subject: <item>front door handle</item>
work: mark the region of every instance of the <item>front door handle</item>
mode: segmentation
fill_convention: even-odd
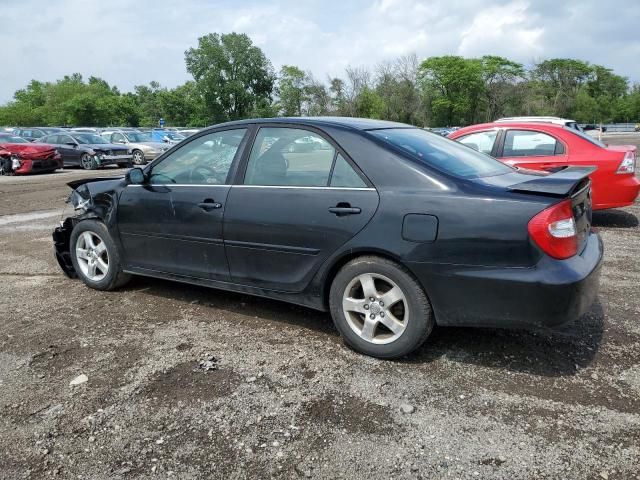
[[[222,204],[214,201],[213,199],[206,199],[202,202],[198,204],[198,207],[208,212],[216,209],[220,209],[222,206]]]
[[[328,208],[329,212],[334,214],[337,216],[343,216],[357,214],[361,214],[361,209],[357,207],[353,207],[348,203],[344,202],[340,202],[334,207]]]

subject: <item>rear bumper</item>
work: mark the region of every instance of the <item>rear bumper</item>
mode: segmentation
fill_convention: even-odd
[[[628,174],[624,175],[616,175],[615,180],[605,185],[597,185],[592,189],[593,195],[593,210],[600,210],[614,208],[618,208],[632,205],[638,197],[640,193],[640,181],[635,175]]]
[[[413,263],[408,265],[422,282],[433,306],[438,325],[516,328],[553,327],[571,322],[582,316],[592,305],[598,293],[603,247],[600,237],[592,232],[581,255],[565,260],[555,260],[546,256],[533,268],[501,268],[433,265]]]

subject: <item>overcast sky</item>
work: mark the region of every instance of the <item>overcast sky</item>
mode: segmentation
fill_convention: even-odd
[[[640,0],[292,0],[170,0],[95,0],[1,0],[0,50],[3,61],[0,67],[0,104],[10,100],[15,90],[24,86],[32,79],[52,81],[74,72],[98,76],[126,91],[137,85],[155,80],[168,87],[176,86],[189,78],[184,66],[184,51],[197,43],[198,37],[211,32],[227,33],[232,31],[248,34],[278,69],[283,64],[294,64],[323,79],[328,75],[341,75],[346,65],[373,65],[383,60],[414,52],[421,58],[434,55],[455,54],[466,56],[503,55],[529,65],[534,60],[555,57],[574,57],[607,66],[634,81],[640,81]]]

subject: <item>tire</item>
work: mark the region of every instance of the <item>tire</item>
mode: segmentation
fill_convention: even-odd
[[[93,157],[87,153],[82,153],[80,161],[80,165],[83,169],[88,170],[93,170],[97,168],[98,166]]]
[[[144,153],[140,150],[133,150],[132,155],[132,161],[134,165],[143,165],[146,163]]]
[[[72,263],[78,276],[88,287],[105,291],[113,290],[126,284],[130,279],[130,275],[123,272],[119,252],[107,229],[103,223],[93,220],[81,220],[73,229],[70,239],[70,250]],[[91,259],[95,266],[92,271],[96,274],[91,275]],[[93,238],[93,245],[88,242],[88,238]],[[79,256],[81,251],[87,252],[83,256]],[[97,255],[92,255],[91,250]]]
[[[408,270],[395,262],[377,256],[362,256],[351,261],[341,268],[331,284],[329,301],[332,318],[345,343],[358,352],[382,359],[391,359],[406,356],[422,345],[431,332],[435,324],[434,314],[429,301],[422,287]],[[365,286],[374,298],[373,302],[364,297]]]

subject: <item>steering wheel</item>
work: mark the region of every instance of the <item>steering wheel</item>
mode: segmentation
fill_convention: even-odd
[[[210,184],[222,184],[226,180],[226,176],[222,180],[220,173],[206,166],[198,165],[192,169],[189,173],[189,179],[191,183],[196,183],[200,182]],[[211,181],[215,179],[215,183]]]

